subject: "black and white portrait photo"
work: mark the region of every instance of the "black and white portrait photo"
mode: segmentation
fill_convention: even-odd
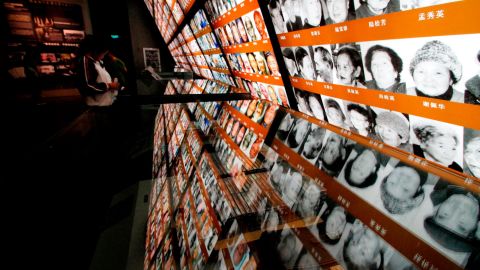
[[[464,142],[463,159],[464,163],[463,167],[464,173],[475,177],[480,179],[480,131],[464,128]]]
[[[285,142],[292,127],[294,125],[295,119],[291,114],[287,113],[284,116],[276,133],[276,138],[283,142]]]
[[[302,118],[298,118],[295,123],[295,124],[291,130],[287,139],[287,146],[291,148],[293,151],[298,152],[302,143],[309,132],[310,128],[312,124],[310,123],[306,120]]]
[[[317,161],[316,166],[331,176],[337,177],[343,167],[350,152],[352,148],[352,142],[346,138],[336,133],[327,130],[325,141],[318,160]]]
[[[314,164],[319,155],[324,139],[326,131],[325,129],[312,124],[310,130],[303,143],[301,150],[301,156],[311,163]]]
[[[433,189],[425,194],[425,199],[429,201],[429,204],[425,204],[419,211],[411,228],[413,231],[430,245],[444,254],[462,268],[467,265],[472,266],[475,262],[475,256],[478,256],[478,245],[480,238],[479,224],[480,224],[479,214],[480,209],[479,204],[480,200],[479,195],[464,188],[450,183],[444,180],[439,180]],[[478,257],[475,265],[478,266]]]
[[[420,117],[411,116],[412,140],[414,154],[418,156],[452,169],[458,171],[462,172],[463,158],[463,127]]]

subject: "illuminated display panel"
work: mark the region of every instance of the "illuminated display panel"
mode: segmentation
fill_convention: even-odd
[[[457,171],[463,172],[464,160],[463,150],[480,127],[480,122],[475,118],[459,116],[479,113],[478,108],[462,103],[475,103],[466,83],[478,74],[476,60],[479,50],[477,45],[480,40],[479,29],[468,22],[469,14],[462,14],[479,6],[477,1],[440,1],[444,4],[415,7],[412,1],[390,1],[383,15],[365,17],[365,6],[352,1],[343,6],[343,16],[327,13],[317,17],[313,26],[314,15],[310,18],[307,10],[314,8],[295,1],[289,0],[280,4],[279,0],[270,2],[269,7],[286,64],[301,112],[368,137],[374,137],[385,143]],[[454,149],[442,157],[426,148],[427,141],[426,132],[446,133]],[[386,116],[390,121],[399,121],[405,127],[400,140],[392,141],[385,132],[385,125],[374,123],[377,117],[382,124]],[[437,63],[444,68],[444,79],[427,74]],[[364,114],[369,124],[362,128],[357,116],[360,112]],[[326,10],[332,12],[335,1],[327,1]],[[465,27],[446,28],[442,25],[454,23]],[[310,5],[322,5],[314,1]],[[286,21],[282,18],[297,18]]]
[[[228,85],[235,86],[235,82],[231,76],[229,67],[227,62],[225,58],[220,49],[220,46],[208,22],[204,12],[201,8],[194,16],[190,22],[190,26],[198,44],[212,73],[213,78],[218,81]]]
[[[257,1],[245,1],[237,4],[233,0],[228,4],[218,1],[206,1],[205,8],[210,17],[213,29],[221,44],[228,62],[229,62],[238,87],[251,94],[256,98],[267,100],[273,103],[289,107],[288,100],[280,73],[277,61],[273,51],[272,45]]]
[[[266,30],[263,34],[256,26],[263,16],[257,2],[247,1],[232,5],[232,1],[207,1],[205,6],[211,25],[196,16],[169,45],[175,58],[188,63],[203,77],[209,76],[216,81],[175,82],[170,90],[179,93],[223,93],[227,91],[247,91],[260,99],[223,102],[200,102],[187,104],[199,131],[215,151],[204,155],[194,172],[193,182],[186,196],[178,198],[187,211],[175,219],[182,232],[185,248],[195,252],[182,255],[182,265],[196,268],[212,263],[206,239],[215,239],[215,234],[201,232],[203,218],[207,221],[206,230],[214,226],[214,216],[224,229],[222,211],[202,193],[202,182],[208,196],[224,198],[226,214],[258,212],[261,237],[248,243],[250,247],[265,237],[278,244],[285,239],[294,239],[294,243],[284,247],[293,252],[291,261],[270,261],[272,267],[298,267],[303,259],[326,268],[339,264],[350,270],[349,257],[354,249],[351,239],[367,237],[382,260],[366,260],[383,269],[421,268],[426,269],[476,269],[479,223],[479,161],[480,113],[474,83],[478,82],[480,25],[471,22],[480,3],[473,0],[437,2],[425,7],[416,6],[427,1],[389,1],[385,15],[367,16],[359,1],[344,1],[344,12],[333,13],[331,3],[343,4],[343,1],[287,1],[271,1],[268,6],[279,43],[271,41]],[[293,86],[299,112],[273,104],[275,94],[267,86],[276,69],[264,63],[273,47],[280,49]],[[181,152],[181,159],[171,160],[181,168],[176,174],[182,176],[190,167],[192,142],[179,141],[183,135],[177,124],[178,118],[166,115],[168,151]],[[232,269],[256,265],[260,256],[247,249],[244,257],[236,257],[237,240],[244,236],[240,233],[231,246],[219,251],[218,262]],[[236,82],[243,89],[229,88],[217,82],[211,53],[223,51]],[[434,96],[423,93],[436,90],[421,83],[421,78],[428,70],[425,63],[436,62],[446,74],[437,71],[437,81],[449,86],[444,94]],[[342,218],[341,230],[328,231],[328,222],[337,218]],[[302,203],[317,196],[315,211],[299,208]],[[285,252],[279,245],[267,246],[276,257]],[[277,215],[279,226],[268,225],[270,215]],[[215,214],[207,218],[203,206],[197,207],[200,201]],[[467,227],[455,216],[461,214],[468,217]],[[303,4],[323,6],[322,16],[311,11],[320,9]],[[274,131],[269,128],[270,116],[278,123]],[[253,173],[260,166],[267,168],[265,175]],[[177,178],[176,189],[186,184]],[[265,199],[269,209],[260,203],[258,197]],[[262,139],[274,136],[267,146]],[[208,26],[217,38],[208,35]],[[293,196],[289,191],[301,187]],[[167,108],[178,113],[174,105]],[[287,18],[297,18],[290,22],[283,21]],[[201,180],[215,178],[216,182]]]

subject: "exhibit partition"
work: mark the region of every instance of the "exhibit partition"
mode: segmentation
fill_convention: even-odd
[[[476,14],[480,7],[480,0],[264,0],[146,1],[146,11],[151,13],[180,70],[191,70],[198,79],[169,81],[164,95],[196,97],[195,102],[160,105],[155,124],[152,187],[146,242],[145,269],[426,269],[479,269],[480,239],[480,27]],[[205,101],[209,95],[225,96],[221,101]],[[236,98],[231,94],[244,94]]]

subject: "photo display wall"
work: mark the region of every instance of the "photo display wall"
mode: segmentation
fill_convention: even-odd
[[[159,222],[154,209],[150,215],[151,225],[157,236],[149,238],[152,243],[146,247],[157,244],[157,250],[148,254],[152,259],[145,266],[155,264],[156,269],[165,269],[165,259],[166,242],[182,251],[176,261],[178,267],[191,269],[222,266],[229,270],[236,265],[263,268],[265,264],[288,269],[305,267],[322,268],[339,265],[347,269],[363,269],[365,263],[386,269],[476,269],[478,265],[478,194],[475,187],[466,182],[457,183],[443,176],[446,172],[431,170],[428,165],[409,158],[405,153],[366,137],[308,115],[261,100],[241,100],[225,102],[198,102],[186,104],[163,104],[157,117],[155,154],[161,153],[160,145],[167,145],[167,155],[154,160],[154,180],[151,205],[152,210],[166,189],[171,195],[171,213],[167,229],[155,226]],[[212,80],[172,81],[171,88],[211,88],[216,85]],[[178,247],[167,240],[168,234],[176,234]]]
[[[365,12],[370,10],[369,1],[311,1],[305,4],[301,1],[270,1],[269,9],[297,100],[300,112],[370,138],[425,159],[434,164],[478,178],[480,174],[474,172],[479,159],[471,155],[479,135],[480,123],[474,116],[480,114],[478,99],[474,84],[478,80],[480,53],[479,41],[480,37],[478,24],[472,24],[467,10],[478,9],[479,1],[376,1],[385,3],[384,14],[375,16]],[[322,11],[310,14],[306,11],[316,8]],[[446,151],[435,152],[435,144]],[[462,25],[462,27],[446,27],[446,25]]]
[[[274,53],[265,23],[257,0],[240,1],[218,1],[208,0],[205,5],[205,9],[210,16],[213,30],[219,39],[226,57],[230,64],[233,74],[236,78],[238,87],[244,89],[256,98],[264,99],[284,106],[289,107],[288,99],[278,66],[277,59]]]
[[[157,236],[149,238],[145,269],[298,269],[302,268],[387,269],[480,269],[480,263],[480,92],[480,25],[474,21],[480,2],[473,0],[327,0],[207,1],[168,45],[178,65],[191,70],[206,80],[174,80],[167,85],[166,95],[250,92],[252,100],[216,101],[161,105],[156,122],[152,193],[151,210],[164,189],[170,192],[171,221],[165,232],[156,228]],[[152,209],[148,220],[157,218]],[[281,75],[288,75],[289,81],[283,81]],[[168,250],[173,250],[173,262]]]

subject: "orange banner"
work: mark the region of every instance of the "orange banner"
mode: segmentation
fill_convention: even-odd
[[[213,49],[205,50],[204,53],[205,55],[209,55],[220,54],[222,53],[220,49],[219,48],[215,48]]]
[[[211,32],[212,31],[209,25],[206,25],[208,26],[202,29],[196,33],[194,33],[194,35],[197,39],[206,34]]]
[[[244,78],[244,79],[269,84],[280,86],[283,86],[283,82],[280,76],[271,76],[255,74],[248,73],[244,72],[232,71],[232,72],[234,76]]]
[[[219,68],[213,67],[211,67],[211,70],[214,71],[222,73],[229,75],[230,75],[230,73],[228,69]]]
[[[480,33],[480,24],[476,20],[480,6],[480,1],[474,0],[465,0],[462,1],[422,8],[415,9],[356,20],[339,24],[329,25],[277,35],[281,46],[283,47],[296,46],[305,46],[327,44],[380,40],[450,35]]]
[[[270,40],[271,39],[262,39],[264,40],[255,41],[241,44],[237,45],[227,46],[224,47],[224,52],[227,54],[240,53],[244,53],[262,51],[273,51],[272,46]]]

